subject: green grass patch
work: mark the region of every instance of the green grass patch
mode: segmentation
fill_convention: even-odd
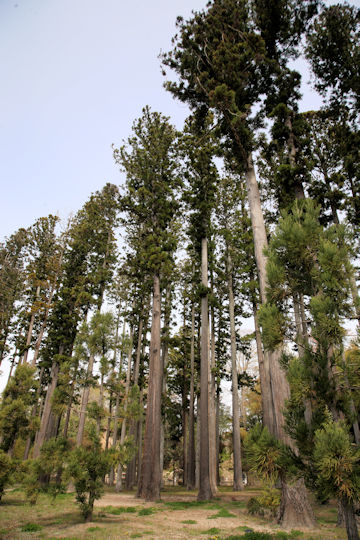
[[[150,508],[144,508],[142,509],[138,512],[138,516],[145,516],[154,514],[156,510],[155,508],[149,507]]]
[[[28,523],[23,526],[22,525],[21,531],[24,532],[37,532],[41,530],[42,530],[43,527],[40,525],[33,523]]]
[[[123,513],[136,513],[138,508],[134,507],[120,507],[108,506],[103,508],[102,507],[101,511],[107,513],[114,515],[119,515]]]
[[[231,513],[225,508],[221,508],[218,513],[208,517],[208,519],[225,518],[236,517],[236,515]]]
[[[167,501],[163,504],[168,507],[172,510],[185,510],[191,508],[199,508],[214,509],[221,508],[221,505],[214,503],[211,501]]]
[[[229,503],[232,507],[239,508],[246,508],[246,501],[231,501],[233,502]]]
[[[130,535],[130,538],[141,538],[142,536],[142,534],[140,533],[134,533]]]
[[[181,523],[186,524],[197,524],[197,521],[193,520],[183,520],[185,521],[181,521]]]
[[[97,526],[93,527],[90,527],[86,529],[86,532],[93,532],[101,530],[101,527],[96,527]]]
[[[211,534],[213,535],[218,534],[220,533],[220,529],[214,527],[214,528],[209,529],[205,531],[201,532],[201,534]]]

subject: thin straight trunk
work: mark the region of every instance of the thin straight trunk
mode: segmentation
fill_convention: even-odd
[[[198,501],[212,499],[212,495],[210,481],[209,446],[209,433],[208,402],[209,360],[209,349],[208,345],[209,341],[208,304],[208,293],[204,291],[201,301],[201,348],[200,383],[200,468]],[[208,260],[207,239],[203,238],[201,244],[201,263],[202,285],[206,291],[208,285]]]
[[[240,423],[239,412],[238,380],[238,376],[236,358],[236,335],[235,326],[234,303],[232,272],[232,262],[230,253],[228,250],[227,259],[228,287],[229,305],[230,328],[231,348],[232,380],[232,409],[233,431],[233,487],[234,491],[242,490],[243,488],[242,474],[241,451]]]
[[[79,361],[77,361],[75,366],[74,373],[74,377],[71,386],[69,401],[67,408],[64,425],[63,432],[63,437],[67,439],[68,430],[73,402],[75,391],[76,381],[79,363]]]
[[[219,487],[220,483],[220,435],[219,431],[220,425],[220,401],[219,380],[217,385],[216,400],[216,459],[216,476],[217,484]]]
[[[161,345],[161,351],[163,370],[163,375],[162,392],[165,396],[167,392],[167,376],[168,354],[168,342],[170,335],[171,304],[171,287],[169,284],[166,288],[165,300],[164,319],[164,323],[163,334],[164,338]],[[161,488],[163,485],[163,478],[164,456],[165,430],[164,422],[164,418],[162,416],[161,421],[161,428],[160,455],[160,466]],[[185,329],[185,322],[184,327]]]
[[[114,418],[114,423],[112,444],[112,448],[115,449],[116,447],[118,435],[118,426],[119,412],[120,394],[119,389],[117,389],[116,396]],[[125,329],[126,323],[124,317],[123,326],[122,337],[120,357],[120,362],[118,376],[117,381],[119,384],[122,372],[123,357],[123,353],[125,333]],[[113,486],[115,477],[114,466],[111,466],[109,477],[109,486]],[[116,339],[114,351],[114,364],[116,359],[117,345],[117,341],[118,333]]]
[[[16,349],[13,355],[10,367],[7,383],[8,384],[12,376],[13,371],[16,364],[16,361],[17,351]],[[20,357],[18,363],[19,364],[20,362]]]
[[[29,349],[31,342],[33,330],[33,328],[35,320],[35,311],[33,311],[31,315],[26,342],[26,346],[22,361],[26,364],[28,356]],[[40,295],[40,286],[37,286],[36,293],[36,297],[35,304],[38,300]]]
[[[191,312],[191,339],[190,362],[190,390],[189,413],[189,421],[188,444],[187,478],[186,482],[188,490],[194,490],[196,481],[195,476],[195,454],[194,421],[194,397],[195,399],[194,384],[195,370],[194,366],[195,362],[195,307],[193,302]]]
[[[101,431],[102,414],[104,399],[104,376],[102,372],[101,376],[100,387],[98,404],[99,408],[99,414],[97,418],[97,426],[96,430],[98,435],[100,435]]]
[[[44,371],[44,367],[42,367],[40,371],[39,377],[39,381],[37,389],[37,401],[33,406],[31,413],[31,417],[33,420],[36,416],[36,415],[41,388],[41,384]],[[23,459],[26,460],[28,459],[32,442],[32,437],[28,436],[25,447],[24,455]]]
[[[142,498],[148,501],[154,501],[159,500],[161,480],[160,475],[160,436],[161,414],[161,402],[163,371],[161,353],[161,304],[160,281],[159,275],[155,274],[153,284],[153,302],[151,332],[149,362],[149,380],[143,455],[142,460],[141,473],[137,495]]]
[[[122,421],[121,429],[120,442],[120,447],[124,444],[126,433],[126,415],[128,396],[130,388],[131,374],[131,360],[132,356],[133,334],[133,328],[131,325],[130,330],[130,339],[128,355],[127,362],[127,371],[124,397],[123,401],[124,417]],[[121,491],[122,487],[122,465],[120,462],[117,469],[116,492]]]
[[[215,343],[215,315],[213,306],[211,305],[210,309],[211,329],[211,349],[210,347],[211,368],[209,374],[209,450],[209,463],[210,479],[211,491],[214,496],[217,492],[216,463],[217,462],[216,449],[216,407],[215,403],[216,393],[216,377],[215,370],[216,366]],[[213,292],[213,277],[211,271],[211,288]]]
[[[195,485],[196,489],[199,489],[200,483],[200,444],[201,430],[200,407],[200,395],[197,395],[197,403],[196,426],[196,452],[195,457],[196,461],[195,462],[196,466],[195,471]]]
[[[138,451],[138,458],[137,479],[138,484],[140,480],[140,474],[142,463],[142,455],[143,427],[143,420],[142,417],[138,423],[138,440],[139,444]],[[140,394],[140,404],[141,410],[143,407],[143,389],[141,389]]]
[[[33,458],[35,459],[39,457],[41,448],[45,440],[46,435],[51,412],[51,403],[54,392],[56,388],[58,379],[59,371],[59,364],[54,361],[52,365],[50,380],[47,391],[44,406],[43,412],[42,413],[40,426],[37,438],[36,437],[33,454]],[[62,354],[64,349],[61,346],[59,353]]]
[[[79,447],[82,443],[85,425],[86,415],[86,411],[88,403],[90,391],[90,386],[87,381],[86,387],[84,387],[81,404],[78,429],[76,440],[76,446]],[[89,357],[89,361],[88,365],[86,378],[87,380],[92,376],[94,361],[94,355],[92,352]]]

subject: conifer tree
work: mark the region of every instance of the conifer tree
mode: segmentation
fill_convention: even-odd
[[[136,225],[141,232],[140,263],[152,279],[152,311],[151,334],[149,357],[149,377],[144,444],[141,473],[137,494],[147,500],[157,500],[160,496],[160,447],[161,401],[163,370],[161,355],[161,334],[160,329],[161,307],[161,285],[160,280],[167,272],[172,263],[172,255],[176,246],[176,239],[171,232],[171,223],[178,207],[174,189],[179,186],[175,141],[175,130],[169,123],[167,118],[158,113],[151,112],[149,108],[145,107],[141,118],[133,123],[133,134],[121,148],[113,150],[116,161],[126,173],[126,191],[122,199],[123,208],[130,224]]]

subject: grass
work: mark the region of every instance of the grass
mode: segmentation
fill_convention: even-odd
[[[193,520],[189,519],[191,520],[185,520],[181,521],[181,523],[186,524],[197,524],[197,521]]]
[[[23,525],[21,529],[22,532],[37,532],[43,529],[43,527],[42,526],[35,523],[28,523],[24,525]]]
[[[156,511],[156,509],[151,507],[147,507],[149,508],[143,508],[138,512],[138,516],[146,516],[154,514]]]
[[[114,515],[119,515],[123,513],[136,513],[138,509],[135,507],[122,507],[106,506],[108,507],[104,507],[100,510],[106,514],[107,513]]]
[[[225,508],[221,508],[218,513],[208,517],[208,519],[227,518],[236,517],[236,515],[231,513]]]
[[[208,534],[215,535],[220,533],[220,529],[213,527],[215,528],[212,528],[202,532],[201,534]]]

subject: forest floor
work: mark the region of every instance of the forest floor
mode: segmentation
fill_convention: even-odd
[[[246,540],[247,533],[251,531],[270,533],[274,539],[328,540],[346,538],[345,530],[336,527],[337,513],[336,504],[318,505],[314,504],[315,513],[318,520],[318,527],[311,531],[300,528],[290,531],[284,531],[274,521],[249,515],[246,509],[246,503],[250,497],[258,495],[260,490],[249,487],[241,492],[234,492],[227,488],[221,488],[215,500],[208,502],[196,502],[196,492],[190,492],[178,487],[168,487],[163,490],[161,501],[154,503],[146,503],[142,500],[136,499],[133,492],[124,492],[117,494],[108,488],[102,498],[95,503],[93,521],[88,523],[83,522],[73,493],[61,494],[54,501],[46,495],[41,495],[36,506],[30,506],[26,501],[24,493],[21,489],[11,489],[6,492],[0,505],[0,540],[21,539],[54,539],[81,540],[141,538],[151,540],[173,539],[186,540],[198,537],[205,540],[224,540],[230,538],[234,540],[242,537]]]

